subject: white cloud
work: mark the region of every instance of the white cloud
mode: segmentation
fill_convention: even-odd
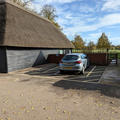
[[[40,4],[33,3],[34,10],[38,12],[39,13],[41,11],[42,5]]]
[[[76,1],[82,1],[80,0],[35,0],[35,3],[41,4],[45,4],[56,3],[70,3]]]
[[[104,26],[102,27],[106,26],[118,24],[120,24],[120,14],[109,14],[104,17],[100,19],[100,26]]]
[[[62,4],[69,3],[77,1],[77,2],[80,1],[84,1],[82,0],[35,0],[33,3],[34,9],[39,12],[42,6],[46,4],[53,4],[51,5]],[[63,9],[64,9],[64,8],[63,7]]]
[[[112,10],[118,10],[120,7],[120,0],[106,0],[102,8],[102,11],[109,10],[107,11]]]
[[[68,35],[70,35],[72,33],[79,33],[83,32],[94,31],[99,29],[103,27],[107,27],[113,25],[120,24],[120,14],[110,14],[103,17],[104,18],[99,18],[97,23],[91,24],[93,25],[88,25],[85,21],[84,19],[84,21],[79,19],[74,19],[73,17],[71,25],[72,23],[73,25],[69,27],[67,27],[65,28],[64,32]]]
[[[88,35],[92,38],[99,38],[102,34],[102,32],[98,32],[100,33],[92,33]]]
[[[64,4],[62,3],[70,3],[74,1],[77,1],[75,0],[42,0],[38,1],[40,0],[36,0],[33,2],[33,6],[34,8],[37,12],[41,12],[40,11],[43,5],[48,4],[60,3]]]
[[[87,18],[86,21],[89,22],[93,22],[97,20],[97,18],[95,17],[89,17],[91,18]]]
[[[113,45],[120,45],[120,37],[110,37],[109,39],[111,40],[109,41],[113,41],[111,42],[115,44]]]
[[[80,12],[87,13],[96,11],[95,10],[95,8],[91,7],[87,6],[89,5],[83,5],[85,6],[81,6],[78,8]]]
[[[98,33],[94,32],[90,34],[87,35],[89,36],[84,37],[87,39],[87,43],[91,41],[94,41],[95,45],[97,43],[98,39],[102,34],[102,32],[96,32]]]
[[[78,1],[76,0],[46,0],[47,3],[54,3],[52,2],[59,3],[69,3],[74,1]],[[44,1],[45,0],[43,0],[43,1]]]

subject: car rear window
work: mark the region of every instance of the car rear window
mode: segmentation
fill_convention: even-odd
[[[79,57],[76,55],[68,55],[64,56],[63,60],[77,60]]]

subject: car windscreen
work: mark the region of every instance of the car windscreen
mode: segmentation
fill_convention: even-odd
[[[64,56],[63,60],[77,60],[79,57],[76,55],[68,55]]]

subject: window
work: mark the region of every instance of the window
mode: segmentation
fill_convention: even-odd
[[[86,59],[87,57],[88,56],[84,54],[82,55],[81,56],[82,59]]]
[[[65,60],[77,60],[79,57],[76,55],[67,55],[62,59]]]
[[[57,54],[63,54],[63,50],[59,50],[59,53]]]

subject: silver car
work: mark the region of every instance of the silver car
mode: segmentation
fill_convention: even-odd
[[[73,53],[69,54],[66,54],[63,58],[59,64],[61,74],[62,73],[65,71],[77,71],[83,74],[84,74],[85,69],[89,66],[89,60],[86,54],[80,53]]]

